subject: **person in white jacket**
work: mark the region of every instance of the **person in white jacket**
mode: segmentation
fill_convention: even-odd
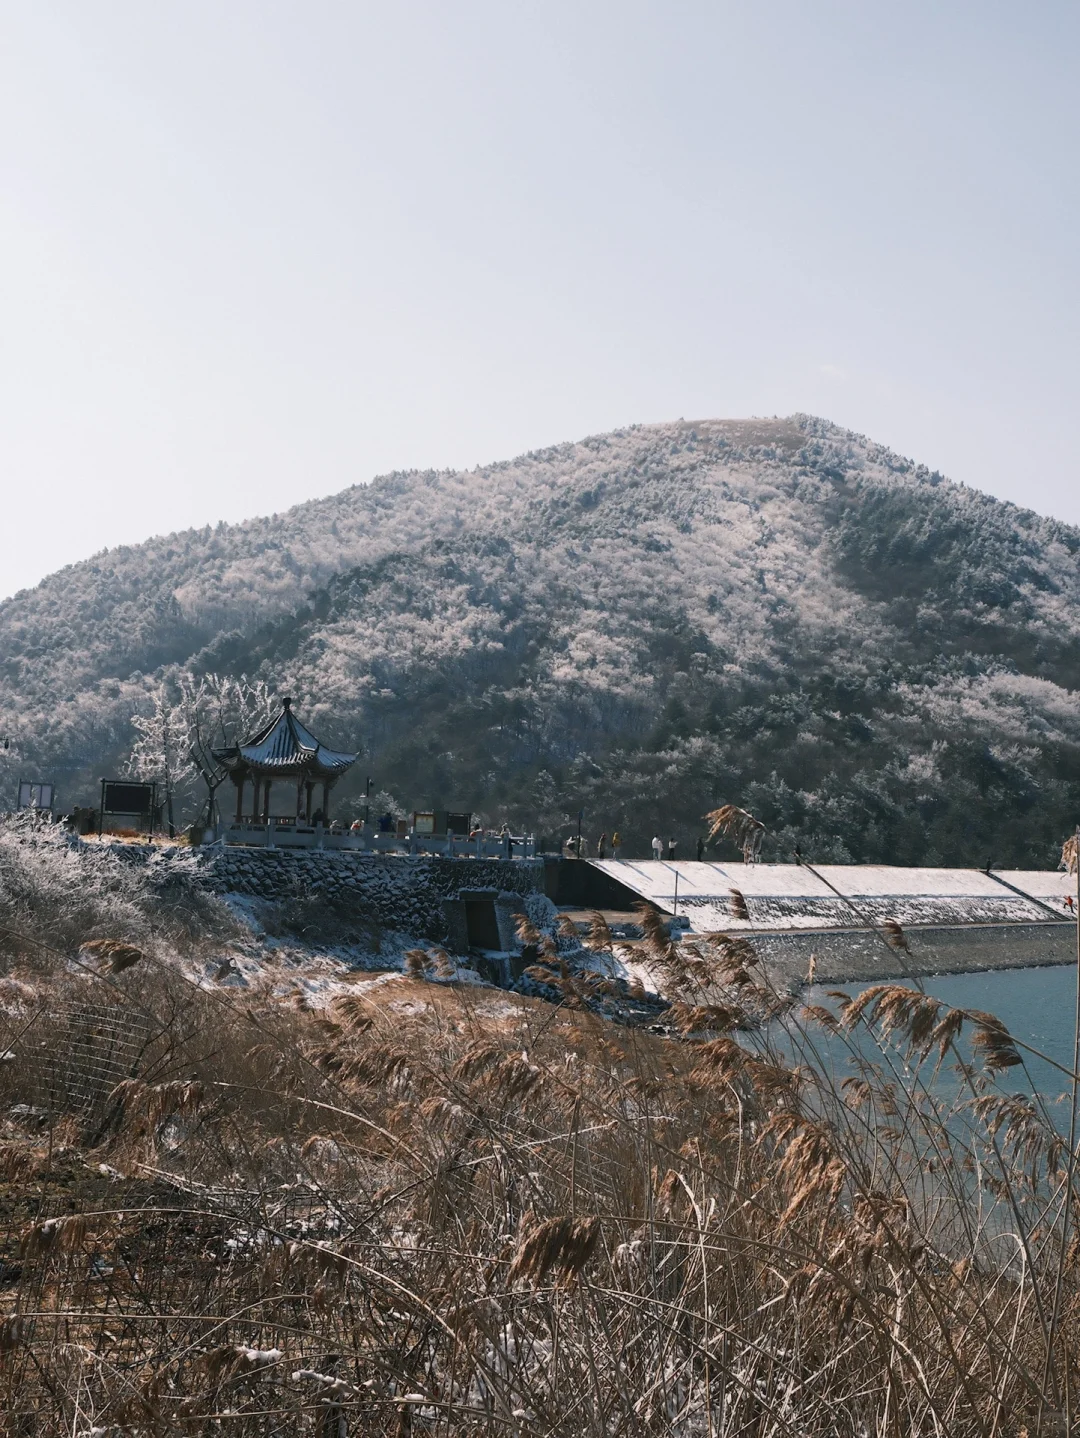
[[[661,838],[655,835],[651,845],[654,859],[658,861],[662,859],[664,846]]]

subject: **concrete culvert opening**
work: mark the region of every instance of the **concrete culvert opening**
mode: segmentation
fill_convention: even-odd
[[[469,947],[498,952],[502,948],[497,920],[494,900],[489,898],[468,898],[464,899],[468,941]]]

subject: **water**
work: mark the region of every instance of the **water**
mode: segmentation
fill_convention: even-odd
[[[1067,1068],[1072,1067],[1076,1000],[1076,968],[1071,965],[1056,966],[926,977],[923,984],[928,995],[956,1008],[985,1010],[997,1016],[1014,1037]],[[1051,1065],[1023,1051],[1028,1074],[1018,1069],[1007,1070],[998,1077],[999,1087],[1027,1093],[1033,1086],[1050,1104],[1068,1088],[1069,1078]],[[829,1005],[828,990],[842,989],[853,997],[871,985],[829,985],[808,990],[807,1001]]]

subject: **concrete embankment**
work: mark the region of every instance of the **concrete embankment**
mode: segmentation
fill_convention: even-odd
[[[1057,872],[900,869],[863,866],[726,865],[703,863],[595,863],[573,860],[479,860],[213,847],[197,850],[115,846],[131,863],[148,863],[162,881],[175,866],[215,893],[245,896],[270,905],[305,905],[314,915],[323,910],[360,927],[377,951],[381,929],[413,935],[420,941],[444,944],[454,952],[519,952],[514,915],[525,911],[543,926],[553,919],[552,899],[559,908],[604,910],[616,933],[639,934],[634,906],[645,900],[672,917],[672,930],[685,936],[723,931],[752,939],[775,983],[786,988],[806,981],[811,971],[818,982],[841,984],[1076,962],[1076,930],[1069,903],[1076,879]],[[906,950],[886,942],[889,921],[903,925]]]
[[[1076,963],[1076,926],[1064,921],[1032,924],[980,925],[910,929],[904,933],[910,949],[906,952],[889,947],[877,933],[862,931],[771,932],[751,935],[773,981],[780,987],[805,982],[811,970],[812,955],[815,982],[837,984],[891,980],[904,981],[915,975],[924,978],[939,974],[1035,967]]]
[[[787,986],[806,981],[812,956],[817,981],[841,983],[1075,962],[1076,935],[1065,903],[1076,882],[1063,873],[1014,871],[1000,877],[980,871],[839,866],[817,869],[808,866],[557,862],[530,861],[458,860],[224,848],[200,851],[198,861],[208,887],[271,901],[302,897],[348,909],[385,929],[405,931],[464,953],[472,949],[515,951],[514,916],[527,896],[548,892],[559,904],[572,894],[606,908],[615,899],[631,916],[633,903],[645,899],[690,924],[690,934],[720,930],[752,937],[775,983]],[[907,952],[885,943],[882,925],[891,918],[904,925]],[[731,894],[736,887],[743,896],[749,918],[732,913]],[[879,929],[858,928],[861,919]]]
[[[610,913],[646,900],[687,927],[688,935],[722,931],[752,938],[777,984],[804,982],[812,967],[818,981],[841,983],[1068,963],[1076,961],[1075,878],[1060,871],[1010,871],[850,865],[747,865],[699,862],[610,860],[579,864],[573,887],[584,908],[591,896]],[[890,922],[903,926],[906,950],[886,941]],[[597,875],[590,887],[586,869]]]
[[[385,857],[355,854],[226,849],[214,851],[206,861],[207,880],[220,891],[247,894],[270,900],[300,896],[354,909],[383,928],[405,931],[464,953],[472,947],[506,951],[515,947],[513,914],[522,908],[522,897],[542,890],[543,866],[531,861]]]

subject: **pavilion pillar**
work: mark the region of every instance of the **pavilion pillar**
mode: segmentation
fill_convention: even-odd
[[[312,798],[314,786],[313,781],[306,781],[305,786],[306,795],[304,815],[306,824],[311,825],[312,809]]]
[[[243,816],[243,796],[244,782],[242,776],[234,776],[234,781],[236,788],[236,804],[235,819],[238,824],[242,822]]]
[[[296,791],[296,821],[298,826],[303,818],[304,811],[303,806],[303,797],[304,783],[302,775],[297,778]]]
[[[263,822],[268,824],[270,819],[270,801],[271,781],[268,777],[265,781],[263,799]]]
[[[328,826],[330,821],[329,804],[331,786],[329,782],[323,782],[323,804],[322,804],[324,819],[324,824]]]

